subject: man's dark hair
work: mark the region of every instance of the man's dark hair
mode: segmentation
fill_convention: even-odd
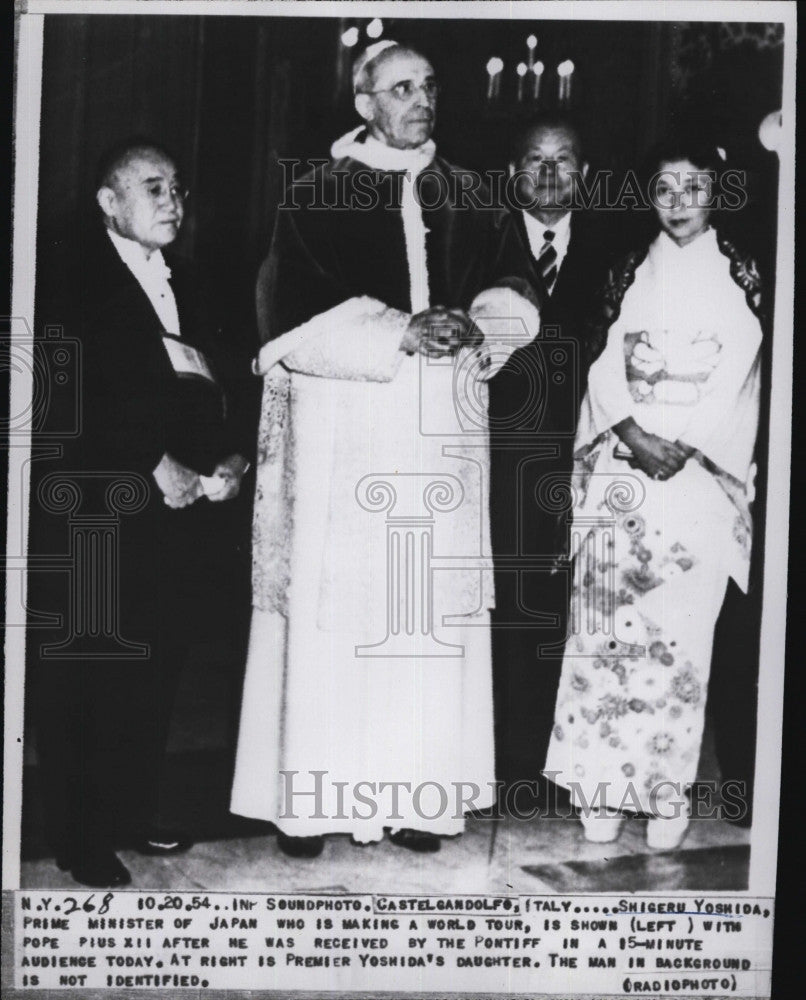
[[[586,158],[582,135],[579,125],[571,114],[560,112],[541,112],[528,119],[518,127],[514,135],[510,153],[510,161],[516,163],[522,157],[527,147],[529,138],[538,130],[563,130],[573,136],[575,149],[580,162],[584,162]]]
[[[170,150],[162,143],[144,135],[133,135],[115,143],[106,150],[99,159],[95,176],[95,191],[105,186],[111,186],[115,172],[125,166],[129,159],[136,153],[147,151],[156,152],[176,164],[176,158]]]

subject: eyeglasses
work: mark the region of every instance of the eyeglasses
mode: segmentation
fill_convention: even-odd
[[[660,185],[655,190],[653,200],[657,208],[665,209],[675,209],[680,207],[711,208],[712,196],[710,185],[697,185],[690,186],[686,185],[682,190]]]
[[[418,90],[422,91],[429,100],[437,97],[439,90],[439,85],[437,81],[433,79],[427,79],[420,86],[409,80],[401,81],[390,88],[361,92],[370,95],[374,95],[382,93],[388,93],[392,95],[394,99],[403,102],[410,100]]]
[[[168,200],[182,204],[190,197],[190,190],[175,184],[170,186],[160,182],[152,182],[145,186],[146,193],[154,204],[160,204]]]

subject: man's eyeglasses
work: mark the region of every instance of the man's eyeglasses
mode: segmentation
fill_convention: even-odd
[[[189,190],[181,186],[175,184],[170,186],[160,182],[155,182],[146,185],[145,190],[151,200],[156,204],[160,204],[168,200],[182,204],[187,200],[190,194]]]
[[[401,81],[390,88],[362,92],[368,95],[374,95],[382,93],[387,93],[391,94],[393,98],[401,102],[409,101],[417,91],[421,90],[429,100],[437,97],[439,90],[439,85],[437,81],[433,79],[428,79],[419,85],[410,80]]]

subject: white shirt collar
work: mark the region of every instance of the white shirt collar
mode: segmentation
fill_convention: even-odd
[[[156,249],[150,253],[138,242],[122,236],[111,229],[107,228],[107,234],[122,260],[132,271],[141,273],[145,270],[152,270],[158,273],[163,271],[167,272],[166,277],[170,277],[170,271],[160,250]]]
[[[179,318],[175,295],[170,283],[171,273],[159,249],[155,250],[147,257],[144,246],[107,229],[109,237],[118,254],[145,293],[165,330],[170,333],[180,335]]]
[[[547,226],[528,212],[524,211],[523,214],[526,227],[540,237],[541,243],[545,242],[544,234],[548,229],[555,234],[552,242],[556,249],[559,243],[566,247],[570,239],[571,212],[567,212],[564,216],[551,226]]]
[[[557,254],[557,264],[558,270],[567,254],[570,238],[572,212],[568,212],[552,226],[547,226],[530,214],[524,211],[523,216],[530,247],[533,257],[537,260],[542,249],[546,242],[544,233],[549,230],[554,233],[552,244]]]

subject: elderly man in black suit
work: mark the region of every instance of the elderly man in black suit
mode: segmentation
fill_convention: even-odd
[[[564,572],[556,572],[555,559],[564,552],[564,517],[578,407],[584,392],[590,347],[586,339],[586,325],[617,249],[596,212],[579,208],[580,183],[588,176],[588,165],[577,128],[568,118],[540,116],[524,126],[517,135],[510,163],[514,196],[504,225],[514,228],[531,251],[531,281],[541,306],[541,329],[537,340],[517,351],[490,384],[490,417],[492,441],[491,508],[493,549],[496,566],[496,607],[493,639],[496,706],[497,774],[506,782],[538,779],[550,737],[565,631],[569,582]]]
[[[96,197],[102,218],[75,242],[65,259],[40,268],[38,324],[58,324],[79,346],[81,380],[81,429],[55,461],[45,457],[34,462],[31,516],[31,611],[60,614],[67,638],[33,627],[41,618],[30,619],[29,673],[39,761],[51,839],[59,868],[70,870],[76,882],[104,888],[128,884],[131,876],[114,851],[124,845],[146,854],[169,855],[190,847],[189,838],[165,827],[159,790],[169,720],[180,668],[191,640],[209,611],[213,587],[233,588],[236,564],[232,503],[248,465],[249,435],[238,419],[237,366],[210,318],[210,311],[187,261],[162,253],[175,241],[183,221],[186,194],[173,157],[154,141],[137,138],[118,145],[101,160]],[[36,571],[38,559],[69,550],[72,575]],[[56,400],[42,439],[59,429],[62,418]],[[106,524],[103,545],[90,538],[90,525]],[[78,534],[71,535],[65,517],[65,496]]]

